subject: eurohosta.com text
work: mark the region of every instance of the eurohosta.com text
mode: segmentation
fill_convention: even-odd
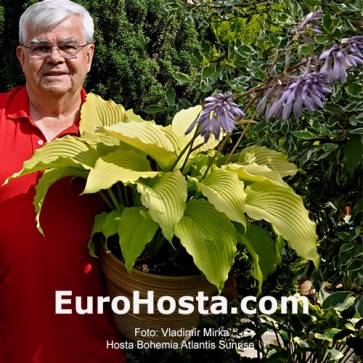
[[[103,314],[105,309],[105,305],[110,306],[113,312],[120,315],[126,314],[130,312],[134,314],[140,314],[141,307],[149,314],[154,314],[156,311],[162,314],[167,315],[175,313],[186,315],[193,313],[196,308],[201,315],[212,314],[216,315],[223,314],[238,314],[241,312],[245,314],[256,314],[257,312],[269,315],[275,313],[278,309],[280,314],[298,314],[299,304],[303,314],[309,314],[309,304],[308,299],[304,296],[282,296],[279,300],[272,296],[264,296],[258,299],[254,296],[249,296],[243,297],[240,301],[239,306],[230,306],[226,297],[222,296],[207,297],[203,292],[198,292],[197,296],[183,296],[177,300],[170,296],[163,296],[154,301],[154,291],[148,291],[146,297],[141,297],[139,291],[134,291],[133,296],[131,300],[124,296],[118,296],[112,299],[108,296],[100,296],[96,297],[90,296],[85,297],[77,296],[73,296],[73,292],[69,290],[60,290],[55,292],[55,314]]]

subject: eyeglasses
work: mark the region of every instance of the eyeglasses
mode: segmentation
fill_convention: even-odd
[[[30,44],[30,46],[20,45],[23,47],[29,49],[30,55],[33,58],[40,59],[44,59],[50,56],[52,53],[53,48],[56,48],[60,55],[62,57],[66,59],[76,59],[77,55],[81,49],[92,43],[88,43],[84,45],[79,45],[76,43],[62,43],[55,46],[48,43],[39,43]]]

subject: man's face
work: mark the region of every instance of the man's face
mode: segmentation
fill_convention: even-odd
[[[78,93],[82,87],[85,80],[86,76],[90,69],[94,51],[94,45],[90,44],[80,50],[77,54],[76,59],[67,59],[61,56],[57,48],[52,48],[51,54],[44,59],[34,57],[29,49],[19,46],[17,49],[17,56],[21,64],[26,80],[27,87],[29,94],[33,94],[39,96],[43,95],[54,96],[61,96],[68,93]],[[82,30],[81,19],[76,15],[70,15],[48,32],[40,33],[36,33],[29,28],[24,46],[28,46],[33,43],[44,42],[54,46],[61,44],[70,40],[74,41],[80,46],[87,44]]]

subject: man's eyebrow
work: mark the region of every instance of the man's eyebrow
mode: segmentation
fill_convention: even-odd
[[[30,40],[30,44],[52,44],[47,40],[37,38],[34,38]],[[58,43],[77,43],[80,41],[75,37],[70,37],[65,39]]]
[[[36,38],[34,38],[30,40],[30,44],[49,44],[49,42],[48,41]]]
[[[79,41],[79,39],[75,37],[72,37],[64,39],[61,43],[78,43]]]

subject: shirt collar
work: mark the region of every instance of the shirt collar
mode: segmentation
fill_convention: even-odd
[[[19,87],[19,91],[14,93],[14,95],[9,105],[8,111],[7,113],[7,117],[13,119],[25,118],[30,119],[29,110],[29,104],[27,92],[25,86],[21,87]]]
[[[29,109],[29,101],[27,91],[25,86],[21,86],[19,91],[15,93],[11,102],[10,102],[7,114],[7,117],[11,119],[25,119],[32,124],[33,122],[30,116]],[[78,118],[74,124],[62,132],[59,136],[66,134],[73,134],[77,135],[79,130],[79,126],[80,118]],[[82,87],[81,92],[82,105],[86,99],[87,93]]]
[[[29,109],[29,101],[27,91],[25,86],[21,86],[23,87],[20,87],[19,91],[14,94],[11,104],[9,106],[7,115],[9,118],[16,119],[25,117],[26,118],[30,118]],[[82,104],[85,100],[87,95],[85,89],[81,88],[81,94]]]

